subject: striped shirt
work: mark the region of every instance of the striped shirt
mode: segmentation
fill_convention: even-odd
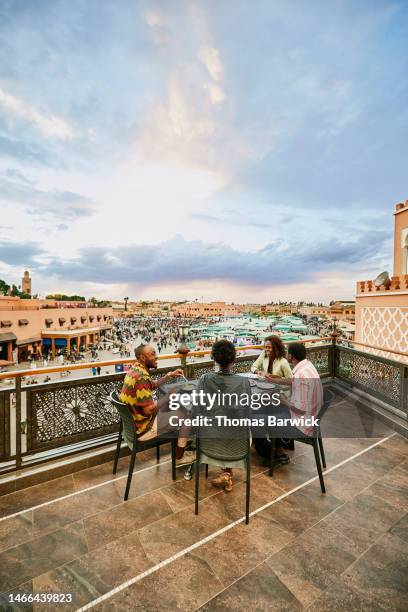
[[[320,377],[314,365],[308,359],[304,359],[295,366],[292,372],[293,376],[292,385],[291,404],[304,413],[304,418],[316,417],[323,404],[323,389]],[[313,426],[305,427],[297,425],[297,428],[307,435],[313,434]],[[303,416],[291,410],[291,415],[293,419],[298,419]]]
[[[153,392],[154,388],[152,379],[148,371],[141,364],[136,363],[128,372],[125,377],[123,386],[119,397],[120,401],[128,405],[132,413],[135,424],[137,435],[140,435],[148,431],[151,427],[155,417],[154,413],[149,416],[144,415],[143,409],[155,405],[153,398]]]

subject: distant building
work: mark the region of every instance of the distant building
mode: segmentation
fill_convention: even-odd
[[[328,309],[328,317],[332,318],[336,317],[336,319],[353,323],[355,322],[355,301],[349,301],[339,300],[330,305]]]
[[[203,318],[238,316],[242,314],[243,310],[242,305],[227,304],[221,300],[216,302],[205,303],[197,302],[191,302],[175,304],[171,307],[174,316],[189,318],[205,317]]]
[[[21,288],[22,292],[30,295],[32,294],[31,279],[28,271],[26,270],[24,273],[22,280],[22,286],[21,284],[22,290]]]
[[[69,352],[72,349],[78,350],[82,345],[85,349],[90,344],[98,343],[103,334],[112,327],[112,307],[94,307],[84,302],[61,302],[50,300],[21,299],[17,297],[0,297],[0,361],[26,361],[28,357],[35,359],[40,357],[45,350],[54,356],[58,350]]]
[[[355,341],[370,346],[363,349],[382,356],[400,360],[408,363],[408,357],[400,356],[391,353],[387,354],[387,350],[408,353],[408,200],[403,203],[397,204],[394,216],[394,253],[393,276],[385,285],[375,286],[374,280],[357,281],[356,308],[356,326]]]

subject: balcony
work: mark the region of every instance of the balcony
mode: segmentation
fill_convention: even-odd
[[[335,390],[335,399],[322,425],[327,464],[325,496],[320,491],[311,448],[296,442],[290,464],[276,469],[271,479],[256,453],[252,453],[251,518],[249,525],[243,524],[245,488],[237,470],[232,494],[212,488],[209,481],[216,471],[210,468],[209,479],[201,478],[199,516],[193,515],[194,484],[183,479],[183,468],[177,470],[177,482],[171,480],[169,453],[165,445],[158,464],[154,450],[138,455],[129,501],[122,502],[129,457],[124,448],[116,477],[112,476],[112,457],[117,428],[117,416],[105,399],[122,381],[123,373],[25,386],[17,376],[15,386],[0,391],[0,458],[3,475],[0,480],[0,610],[7,609],[10,594],[72,594],[72,601],[63,604],[17,603],[10,610],[26,609],[97,610],[229,610],[233,609],[398,610],[407,609],[406,574],[408,512],[407,367],[399,361],[386,359],[330,341],[308,347],[308,358],[315,364],[325,384]],[[189,378],[195,378],[214,366],[210,361],[190,363],[184,364]],[[351,429],[340,437],[330,437],[331,423],[346,416]],[[237,359],[236,371],[246,372],[255,357],[246,355]],[[162,366],[159,375],[172,368]]]

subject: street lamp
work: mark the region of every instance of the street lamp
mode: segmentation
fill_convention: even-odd
[[[127,311],[127,305],[129,298],[130,297],[125,297],[124,299],[125,307],[125,311]]]
[[[332,321],[333,321],[332,333],[331,335],[334,342],[336,341],[336,340],[340,335],[340,334],[337,329],[337,320],[336,316],[334,316]]]
[[[180,355],[181,365],[185,373],[187,362],[187,356],[190,351],[186,343],[186,338],[188,331],[188,327],[186,324],[182,324],[179,329],[181,337],[181,343],[177,351]]]

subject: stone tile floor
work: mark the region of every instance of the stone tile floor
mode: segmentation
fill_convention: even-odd
[[[193,507],[193,481],[185,481],[179,468],[177,482],[172,482],[168,452],[162,452],[161,464],[157,465],[153,450],[138,456],[129,502],[122,502],[129,458],[121,459],[117,476],[111,474],[112,464],[105,464],[0,497],[0,610],[76,610],[92,602],[92,610],[120,611],[203,610],[207,611],[242,610],[408,610],[408,440],[394,433],[390,438],[324,439],[328,470],[338,465],[324,476],[328,493],[321,495],[311,447],[297,443],[289,465],[278,468],[270,479],[257,456],[253,455],[251,490],[251,511],[257,511],[246,526],[243,522],[233,523],[244,515],[245,487],[237,471],[233,493],[228,494],[213,488],[203,475],[200,482],[200,513],[195,517]],[[71,593],[74,601],[69,604],[7,604],[9,592],[32,593]],[[134,577],[133,583],[103,600],[98,599]]]

